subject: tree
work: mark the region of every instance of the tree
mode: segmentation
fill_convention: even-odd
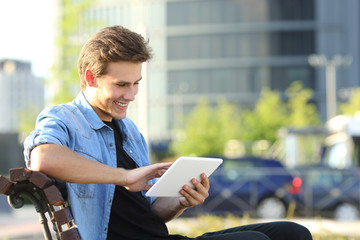
[[[224,150],[225,143],[229,140],[237,137],[238,126],[239,122],[239,115],[236,109],[224,100],[219,100],[216,108],[212,108],[206,100],[202,98],[192,112],[184,119],[184,127],[180,129],[177,129],[177,137],[171,146],[172,151],[177,155],[222,155]]]
[[[201,100],[191,113],[185,119],[183,128],[177,129],[178,137],[172,142],[171,148],[177,155],[188,155],[192,154],[201,155],[222,155],[224,152],[224,146],[229,140],[236,139],[246,142],[252,142],[260,140],[265,140],[273,144],[277,139],[277,134],[279,129],[284,126],[299,127],[313,126],[320,123],[319,117],[315,105],[309,102],[313,95],[312,90],[303,88],[302,84],[298,82],[294,82],[286,91],[288,98],[288,103],[282,101],[279,92],[264,88],[261,92],[260,97],[253,110],[241,110],[231,105],[224,100],[220,100],[216,108],[211,108],[206,100]]]
[[[302,83],[298,81],[292,83],[292,85],[286,90],[286,94],[289,99],[287,104],[289,115],[287,125],[291,127],[300,128],[319,125],[321,121],[315,105],[309,102],[313,95],[313,91],[310,89],[304,89]]]
[[[348,114],[353,115],[357,112],[360,111],[360,88],[354,88],[353,90],[352,88],[351,95],[349,101],[349,102],[341,104],[340,107],[340,112],[343,114]]]
[[[85,14],[96,2],[97,1],[81,0],[61,0],[61,8],[62,10],[57,30],[59,32],[55,42],[57,53],[55,63],[52,69],[53,77],[50,81],[55,81],[56,90],[53,99],[54,104],[63,103],[72,100],[79,90],[79,79],[77,67],[77,58],[80,52],[83,41],[86,30],[87,30],[96,25],[95,20],[86,18]],[[47,82],[51,84],[53,83]]]
[[[280,128],[286,126],[299,128],[317,125],[321,122],[315,105],[309,102],[313,95],[313,91],[310,89],[304,89],[301,83],[296,81],[292,83],[292,84],[285,92],[288,98],[288,102],[286,103],[282,102],[279,92],[269,90],[268,88],[264,88],[261,93],[261,95],[253,111],[247,110],[242,113],[242,130],[241,139],[246,141],[267,140],[273,143],[277,138],[277,133]]]
[[[56,57],[55,62],[51,70],[51,78],[46,80],[45,81],[45,85],[50,85],[55,90],[52,102],[54,104],[62,103],[72,100],[79,90],[79,79],[77,69],[77,57],[80,52],[82,43],[80,38],[81,34],[80,29],[86,30],[92,27],[96,26],[96,21],[89,19],[85,20],[85,12],[97,1],[81,0],[61,0],[60,3],[61,15],[59,19],[56,31],[58,35],[55,40],[56,50]],[[39,112],[38,106],[33,106],[29,105],[19,112],[19,131],[22,136],[26,136],[34,129],[36,118]]]
[[[249,110],[244,110],[242,113],[242,119],[240,139],[245,141],[266,140],[273,142],[275,141],[278,129],[283,126],[287,124],[287,116],[286,106],[281,100],[279,92],[272,91],[268,88],[264,88],[261,93],[260,97],[253,111]]]

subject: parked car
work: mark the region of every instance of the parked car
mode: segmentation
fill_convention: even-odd
[[[300,215],[311,216],[316,216],[331,217],[343,221],[350,221],[359,220],[360,198],[360,181],[359,168],[357,167],[342,169],[333,168],[328,166],[320,165],[313,166],[301,167],[296,168],[303,180],[303,190],[297,197],[297,210]]]
[[[205,203],[190,210],[185,212],[185,215],[191,215],[203,213],[222,214],[230,213],[237,214],[249,213],[252,217],[267,218],[282,218],[286,216],[287,208],[296,195],[301,191],[301,179],[293,176],[290,171],[283,166],[279,161],[271,159],[266,159],[250,156],[232,159],[225,158],[223,163],[210,177],[210,185],[209,196]]]

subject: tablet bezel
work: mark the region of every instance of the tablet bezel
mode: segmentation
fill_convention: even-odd
[[[209,177],[223,161],[221,158],[195,157],[183,157],[178,158],[172,165],[164,174],[146,193],[146,197],[178,197],[182,196],[179,192],[185,184],[194,187],[190,180],[193,178],[200,180],[200,176],[203,172]]]

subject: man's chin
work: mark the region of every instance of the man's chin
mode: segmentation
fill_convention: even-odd
[[[120,120],[126,118],[126,114],[122,115],[119,115],[113,116],[111,117],[115,120]]]

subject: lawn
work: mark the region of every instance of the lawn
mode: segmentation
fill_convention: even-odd
[[[261,222],[266,220],[252,219],[247,216],[240,217],[229,214],[225,216],[203,215],[196,218],[179,218],[167,224],[171,234],[178,234],[185,235],[189,237],[193,237],[198,236],[206,232],[216,231],[221,229],[235,227],[241,225],[256,223]],[[285,220],[293,221],[308,227],[312,234],[314,240],[360,240],[360,222],[337,222],[332,220],[319,218],[309,219],[287,219]]]

